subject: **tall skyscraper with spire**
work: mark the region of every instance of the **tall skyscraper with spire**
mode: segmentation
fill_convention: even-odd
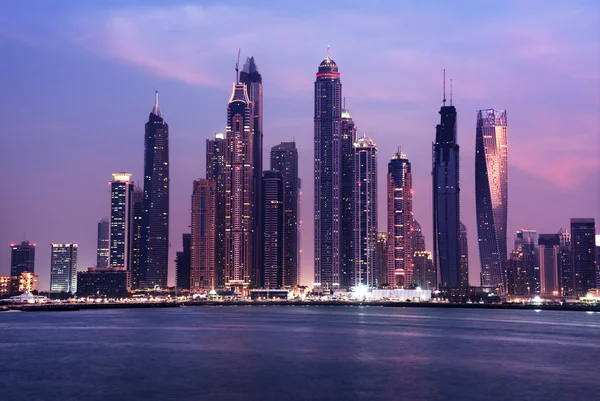
[[[253,57],[247,58],[239,79],[240,83],[245,84],[250,104],[251,125],[253,140],[253,153],[254,179],[253,186],[255,202],[254,205],[254,223],[253,240],[254,244],[252,249],[256,251],[252,254],[254,270],[250,272],[253,287],[259,285],[260,270],[263,263],[263,254],[257,250],[262,249],[263,211],[262,207],[263,201],[262,184],[263,160],[263,129],[262,125],[263,117],[263,98],[262,77],[258,70]]]
[[[459,147],[457,143],[457,112],[450,99],[450,106],[446,106],[445,87],[445,77],[444,80],[444,89],[443,104],[439,112],[442,121],[436,127],[436,137],[433,146],[433,166],[432,170],[433,186],[433,257],[438,277],[438,284],[440,289],[455,289],[462,286],[461,276],[460,251],[459,239],[460,235],[460,197],[459,174]]]
[[[500,293],[506,293],[507,230],[508,191],[507,132],[507,115],[505,110],[486,109],[477,111],[475,173],[475,186],[477,226],[481,272],[481,286],[497,288]]]
[[[238,81],[233,86],[232,94],[227,109],[225,176],[225,286],[243,293],[247,292],[252,280],[260,284],[260,278],[257,272],[261,269],[256,269],[254,256],[255,242],[255,183],[254,150],[253,119],[251,115],[251,102],[248,96],[246,85]]]
[[[348,288],[352,286],[354,265],[355,261],[355,254],[353,246],[354,240],[354,231],[353,204],[355,185],[355,178],[354,173],[355,163],[354,144],[356,141],[356,135],[357,129],[348,109],[345,109],[345,100],[341,115],[341,157],[340,182],[340,208],[340,286],[344,288]]]
[[[354,252],[354,267],[352,273],[351,286],[363,285],[369,287],[376,287],[377,283],[376,276],[376,257],[377,227],[377,150],[375,142],[365,135],[354,143],[354,183],[355,183],[353,200]]]
[[[215,201],[216,205],[215,210],[215,245],[214,249],[215,277],[215,286],[218,288],[223,288],[225,284],[225,266],[226,262],[225,255],[225,173],[226,164],[225,159],[226,155],[225,148],[225,135],[222,133],[216,133],[214,139],[207,139],[206,144],[206,178],[215,183]]]
[[[152,288],[156,286],[163,288],[167,288],[169,239],[169,163],[168,126],[163,117],[158,101],[158,92],[155,92],[155,104],[149,116],[149,120],[145,125],[144,170],[144,192],[142,216],[141,260],[140,267],[140,288]]]
[[[315,81],[314,148],[314,190],[315,232],[314,241],[315,263],[314,270],[315,276],[314,289],[328,291],[340,286],[340,266],[341,180],[341,126],[342,86],[337,64],[328,56],[319,66]]]

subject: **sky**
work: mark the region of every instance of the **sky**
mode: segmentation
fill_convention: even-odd
[[[181,248],[181,235],[189,230],[192,181],[205,175],[205,140],[226,127],[226,105],[231,93],[238,47],[244,58],[253,55],[264,82],[264,169],[268,169],[268,152],[273,145],[295,139],[299,151],[302,186],[302,284],[313,283],[313,103],[315,74],[330,45],[332,59],[338,64],[347,106],[360,134],[367,133],[378,145],[379,231],[386,231],[385,174],[391,156],[400,145],[412,163],[415,217],[422,226],[428,249],[432,246],[431,148],[442,99],[442,69],[453,82],[453,103],[457,108],[460,152],[461,216],[468,229],[470,284],[479,285],[479,260],[475,222],[474,161],[476,110],[491,108],[508,110],[509,177],[508,244],[511,252],[515,230],[525,228],[551,234],[568,225],[570,217],[592,217],[600,222],[600,3],[593,1],[510,1],[483,4],[479,1],[434,2],[430,1],[313,1],[293,2],[267,1],[21,1],[3,1],[0,16],[0,113],[4,146],[0,147],[0,255],[0,275],[10,274],[10,244],[27,239],[37,244],[36,272],[40,277],[40,289],[49,289],[50,243],[74,242],[79,244],[78,270],[95,265],[97,221],[109,214],[109,181],[113,172],[126,171],[142,183],[144,127],[154,102],[154,91],[159,90],[161,110],[170,128],[170,261]],[[169,282],[174,284],[174,262],[170,263]]]

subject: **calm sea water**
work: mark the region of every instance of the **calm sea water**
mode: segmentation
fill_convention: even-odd
[[[201,307],[32,313],[0,313],[0,400],[389,400],[600,400],[600,313],[553,312],[363,307],[289,307],[253,306],[249,307]]]

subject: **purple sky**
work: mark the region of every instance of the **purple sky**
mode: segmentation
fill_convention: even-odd
[[[269,147],[296,138],[303,186],[302,283],[313,282],[313,81],[328,44],[340,70],[344,96],[360,135],[367,133],[379,146],[379,231],[386,231],[385,175],[388,161],[398,145],[409,155],[413,170],[415,218],[420,222],[431,249],[431,144],[440,115],[442,67],[454,84],[454,103],[458,111],[458,140],[461,147],[461,214],[469,232],[471,284],[480,283],[474,204],[474,150],[476,109],[507,108],[509,153],[509,252],[514,231],[526,227],[550,234],[569,224],[569,217],[600,217],[600,4],[594,1],[532,1],[495,3],[484,7],[480,2],[403,2],[399,5],[381,1],[298,2],[221,2],[95,1],[49,1],[7,2],[0,17],[2,133],[6,145],[0,148],[1,187],[0,208],[0,275],[9,273],[10,257],[9,244],[26,238],[37,244],[36,268],[42,289],[49,288],[50,242],[79,242],[79,270],[96,264],[96,220],[109,214],[109,181],[113,172],[129,171],[137,181],[142,177],[144,125],[153,106],[154,90],[159,90],[163,114],[170,127],[171,194],[170,261],[181,247],[181,234],[189,229],[192,180],[204,176],[205,140],[224,127],[238,47],[243,57],[254,55],[264,83],[264,168],[268,168]],[[168,278],[174,282],[174,262]]]

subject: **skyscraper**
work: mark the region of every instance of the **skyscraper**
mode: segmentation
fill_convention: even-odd
[[[114,173],[113,179],[110,183],[111,189],[111,201],[110,232],[109,241],[110,245],[109,266],[112,268],[124,268],[129,272],[131,268],[133,230],[133,221],[132,200],[134,187],[134,183],[131,179],[131,174],[125,173]]]
[[[286,287],[296,287],[299,283],[300,272],[299,251],[300,227],[300,179],[298,175],[298,152],[294,142],[283,142],[271,148],[270,157],[270,166],[271,170],[277,170],[283,175],[284,185],[284,207],[283,250],[284,254],[283,259],[283,285]]]
[[[99,268],[107,268],[109,265],[109,244],[110,222],[109,218],[102,218],[98,223],[97,248],[97,261],[96,266]]]
[[[128,270],[131,283],[131,289],[138,289],[140,286],[141,251],[143,205],[144,193],[142,189],[134,186],[134,189],[132,197],[132,204],[131,211],[132,209],[131,242],[131,262]]]
[[[205,179],[200,179],[193,182],[193,190],[191,204],[192,213],[191,230],[191,249],[190,288],[194,290],[209,290],[215,288],[215,250],[216,228],[216,186],[215,182]]]
[[[497,288],[501,293],[505,292],[507,249],[508,172],[507,153],[507,119],[505,110],[497,110],[490,109],[477,111],[475,174],[476,211],[481,269],[481,286]]]
[[[225,271],[225,287],[246,293],[251,283],[251,277],[255,280],[261,280],[256,276],[254,262],[255,207],[254,186],[254,141],[252,127],[251,106],[246,89],[246,85],[242,83],[235,83],[227,109],[226,146],[225,188],[225,254],[226,258]]]
[[[571,218],[571,256],[575,279],[575,294],[579,296],[585,296],[589,290],[596,287],[595,256],[595,220],[592,218]]]
[[[15,244],[11,244],[11,276],[20,276],[24,272],[35,273],[35,247],[36,245],[28,241],[24,241],[19,245]]]
[[[376,287],[379,288],[383,285],[388,284],[387,263],[387,233],[383,232],[379,232],[377,236],[376,248],[375,252],[376,256]]]
[[[168,126],[163,117],[158,102],[158,91],[155,95],[155,105],[149,115],[149,119],[145,126],[144,171],[144,196],[142,220],[142,233],[140,275],[140,287],[145,288],[152,288],[156,286],[163,288],[167,288],[169,235],[169,163]]]
[[[254,270],[250,272],[251,277],[251,281],[254,280],[254,286],[258,286],[260,278],[260,271],[262,267],[262,253],[257,250],[263,249],[261,242],[263,226],[262,205],[262,196],[263,146],[263,129],[262,125],[263,115],[263,98],[262,77],[258,70],[253,57],[249,57],[246,61],[240,76],[240,83],[245,84],[248,96],[250,102],[251,130],[253,138],[253,152],[252,154],[254,170],[253,175],[254,209],[253,213],[254,217],[254,225],[252,235],[253,239],[252,254]]]
[[[540,295],[560,295],[559,270],[559,252],[560,240],[558,234],[540,234],[538,242],[539,246],[539,257],[540,287]]]
[[[562,227],[558,233],[560,243],[559,244],[558,262],[560,294],[562,296],[573,296],[575,293],[575,277],[571,255],[571,246],[570,233]]]
[[[406,155],[400,151],[393,155],[391,160],[388,164],[387,186],[388,212],[388,282],[392,287],[409,288],[412,284],[412,226],[413,222],[412,199],[412,182],[411,165]]]
[[[215,200],[216,204],[215,213],[216,224],[214,257],[215,259],[215,286],[218,288],[223,288],[225,284],[225,200],[225,172],[226,164],[225,160],[226,154],[226,150],[225,137],[223,133],[216,133],[213,140],[206,139],[206,178],[215,183]]]
[[[315,275],[314,286],[316,290],[329,291],[340,286],[340,228],[341,190],[340,186],[341,172],[341,113],[342,87],[337,65],[331,58],[327,57],[319,66],[315,83],[314,146],[314,172],[314,190],[315,232],[314,241],[315,263],[314,271]]]
[[[190,290],[191,272],[191,234],[185,232],[182,236],[183,250],[176,253],[176,286],[181,289],[186,290]]]
[[[446,107],[445,91],[444,87],[443,104],[439,112],[441,116],[440,124],[436,126],[436,137],[433,146],[433,167],[432,171],[433,185],[433,258],[439,278],[439,287],[445,289],[459,288],[463,285],[460,268],[460,196],[459,173],[459,147],[457,143],[457,114],[456,109],[451,103]]]
[[[355,253],[353,248],[354,236],[354,207],[353,203],[355,187],[355,179],[354,174],[355,161],[354,144],[356,141],[356,134],[357,130],[349,111],[343,107],[341,115],[341,158],[340,181],[341,206],[340,213],[340,283],[341,287],[348,288],[353,285],[355,265]]]
[[[354,142],[354,178],[353,213],[354,239],[353,243],[354,261],[351,280],[351,286],[363,285],[371,288],[376,286],[376,263],[375,250],[377,237],[377,150],[375,142],[365,135]]]
[[[469,273],[468,252],[467,227],[461,222],[460,224],[459,243],[459,251],[460,261],[459,259],[460,267],[460,281],[463,289],[467,289],[469,286]]]
[[[263,238],[261,242],[263,245],[263,267],[261,277],[263,278],[261,287],[272,289],[281,288],[283,285],[284,249],[285,245],[284,238],[284,188],[283,177],[280,172],[273,170],[263,172],[263,214],[264,218],[263,229]]]
[[[427,290],[435,289],[436,285],[436,272],[433,261],[432,253],[424,250],[422,251],[414,251],[412,260],[413,266],[413,284]]]
[[[50,290],[53,292],[66,292],[74,294],[77,292],[77,255],[78,245],[76,244],[71,243],[67,244],[51,244],[51,263],[50,286]]]
[[[412,249],[413,253],[420,251],[425,251],[426,247],[425,238],[422,232],[422,228],[416,219],[413,219],[412,226]]]
[[[521,257],[522,266],[526,273],[527,286],[532,294],[540,294],[540,267],[538,249],[538,235],[536,230],[526,229],[521,229],[516,231],[514,241],[514,249],[517,254],[522,255],[524,254],[529,255],[525,258]]]

